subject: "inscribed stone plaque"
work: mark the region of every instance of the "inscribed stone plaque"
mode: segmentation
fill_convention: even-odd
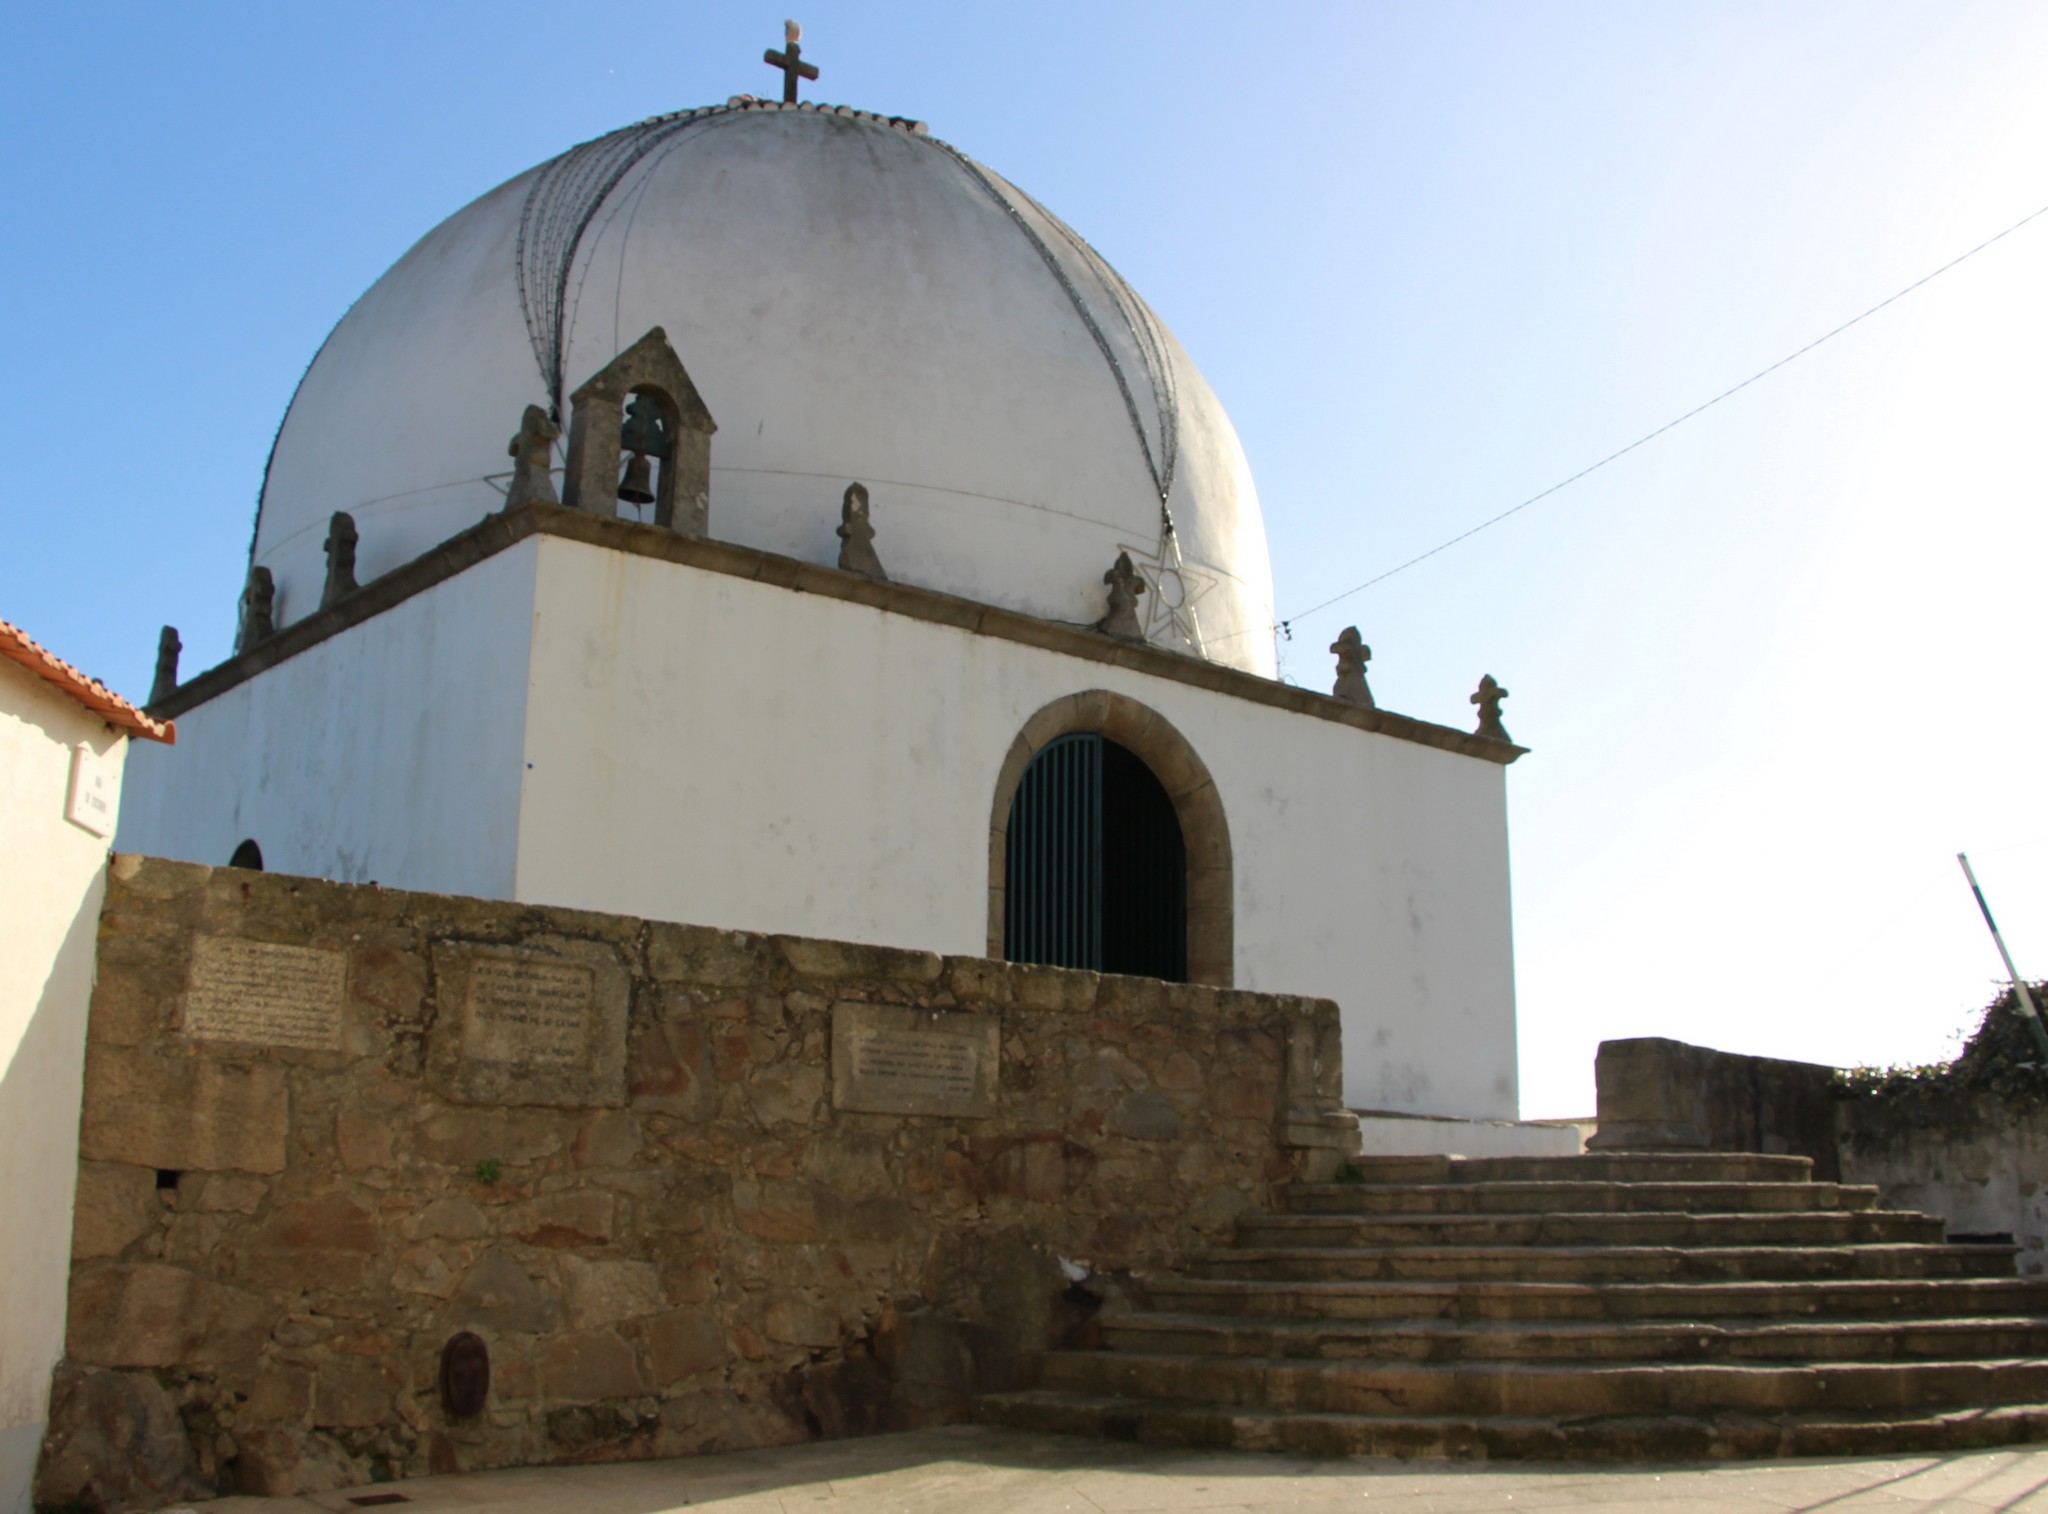
[[[432,947],[438,1007],[428,1046],[428,1078],[444,1096],[471,1104],[520,1104],[574,1107],[623,1104],[628,976],[615,951],[596,942],[547,938],[531,943],[535,949],[512,949],[443,942]]]
[[[282,1049],[328,1051],[341,1049],[346,956],[341,950],[284,945],[224,937],[202,937],[195,941],[183,1016],[183,1032],[192,1039],[237,1042]]]
[[[906,1007],[844,1002],[834,1005],[832,1039],[834,1108],[869,1112],[981,1118],[995,1115],[999,1062],[999,1021],[987,1015],[913,1010]]]
[[[470,1058],[548,1068],[580,1067],[586,1063],[588,1026],[594,999],[594,973],[583,964],[508,957],[478,957],[470,962],[463,1025],[464,1051]]]

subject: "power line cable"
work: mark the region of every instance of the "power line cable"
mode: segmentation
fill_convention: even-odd
[[[2048,213],[2045,205],[1800,348],[1636,440],[1536,494],[1416,556],[1310,608],[1280,620],[1267,629],[1291,636],[1293,623],[1358,594],[1486,530],[1614,462],[1726,400],[1819,347],[1895,303]],[[1250,628],[1213,639],[1220,642],[1251,633]]]

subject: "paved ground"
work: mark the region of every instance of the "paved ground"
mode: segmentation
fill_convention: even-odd
[[[964,1425],[935,1431],[673,1461],[534,1469],[426,1479],[298,1499],[229,1498],[195,1506],[207,1514],[346,1514],[387,1505],[355,1501],[401,1493],[392,1510],[436,1514],[490,1510],[516,1514],[651,1514],[707,1509],[727,1514],[1111,1514],[1188,1510],[1211,1514],[1288,1510],[1309,1514],[1466,1514],[1470,1511],[1644,1509],[1654,1513],[1753,1514],[1943,1511],[2048,1511],[2048,1448],[1857,1460],[1590,1468],[1577,1465],[1482,1466],[1376,1460],[1316,1461],[1277,1456],[1172,1451]]]

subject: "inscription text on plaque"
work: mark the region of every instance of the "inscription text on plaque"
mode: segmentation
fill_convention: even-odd
[[[581,964],[477,954],[469,963],[463,1050],[470,1057],[542,1068],[581,1068],[588,1063],[588,1024],[595,982],[591,968]]]
[[[183,1032],[192,1039],[237,1042],[283,1049],[326,1051],[341,1049],[346,956],[341,950],[266,943],[227,937],[202,937],[196,940],[183,1015]]]
[[[975,1117],[994,1116],[999,1055],[999,1023],[995,1017],[970,1013],[917,1011],[906,1007],[843,1002],[834,1006],[832,1035],[833,1103],[838,1108],[870,1112]]]

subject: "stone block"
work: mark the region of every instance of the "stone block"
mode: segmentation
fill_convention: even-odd
[[[659,922],[651,927],[648,942],[649,971],[657,979],[710,988],[746,988],[766,981],[768,976],[763,959],[764,938],[750,933]]]
[[[579,1168],[619,1168],[631,1166],[642,1148],[642,1138],[638,1121],[630,1113],[606,1112],[585,1117],[577,1126],[570,1145],[571,1158]]]
[[[448,1099],[472,1105],[621,1106],[626,1100],[626,1040],[631,980],[618,950],[598,942],[536,935],[516,949],[440,940],[431,948],[440,1009],[428,1036],[426,1073],[429,1085]]]
[[[96,1045],[88,1054],[80,1150],[83,1158],[179,1171],[280,1172],[285,1166],[288,1104],[284,1069],[272,1064],[240,1065],[203,1056],[164,1057],[149,1050]]]
[[[768,1339],[787,1344],[818,1348],[836,1344],[840,1336],[839,1322],[835,1313],[810,1295],[803,1293],[782,1293],[769,1300],[763,1314],[763,1330]]]
[[[612,1238],[616,1202],[610,1194],[599,1191],[574,1191],[547,1194],[513,1208],[502,1220],[503,1231],[530,1245],[559,1249],[607,1245]]]
[[[651,1264],[622,1260],[589,1260],[573,1255],[563,1255],[558,1262],[570,1328],[583,1330],[660,1312],[667,1307],[658,1272]]]
[[[70,1254],[75,1258],[116,1256],[133,1242],[158,1228],[162,1209],[157,1197],[153,1170],[129,1165],[85,1162],[79,1166]]]
[[[467,1172],[486,1159],[511,1166],[535,1161],[563,1150],[574,1128],[562,1116],[548,1112],[529,1110],[441,1110],[416,1122],[413,1134],[414,1154],[423,1160],[450,1165]]]
[[[75,1362],[91,1366],[151,1368],[195,1363],[218,1367],[253,1360],[268,1339],[279,1309],[259,1294],[206,1280],[182,1268],[156,1263],[86,1265],[73,1273],[66,1354]]]
[[[330,1194],[278,1204],[233,1256],[237,1277],[263,1288],[294,1290],[355,1288],[367,1282],[370,1261],[382,1248],[381,1226],[375,1211],[343,1194]]]
[[[500,1252],[490,1252],[479,1259],[464,1277],[449,1306],[448,1317],[452,1328],[534,1335],[556,1330],[562,1314],[558,1300],[512,1259]]]
[[[765,1126],[784,1124],[810,1125],[816,1118],[826,1095],[826,1074],[823,1066],[778,1062],[759,1069],[745,1084],[745,1097],[753,1116]]]
[[[344,1168],[353,1172],[388,1168],[393,1164],[396,1129],[388,1115],[380,1111],[346,1108],[336,1113],[335,1148]]]
[[[89,1370],[67,1363],[56,1368],[42,1461],[33,1488],[36,1509],[154,1509],[179,1500],[208,1498],[214,1492],[200,1477],[196,1456],[171,1396],[149,1375]]]
[[[478,1238],[487,1232],[488,1224],[484,1211],[468,1198],[458,1195],[451,1195],[434,1200],[421,1210],[414,1228],[418,1236],[460,1240]]]
[[[1111,1133],[1131,1139],[1152,1142],[1178,1141],[1184,1128],[1183,1118],[1166,1097],[1156,1093],[1142,1092],[1130,1094],[1116,1101],[1111,1107],[1108,1124]]]
[[[188,1206],[198,1212],[249,1214],[255,1212],[269,1192],[270,1184],[264,1177],[234,1173],[207,1173],[195,1179],[187,1178],[179,1187],[180,1207]]]
[[[251,1421],[258,1423],[296,1423],[310,1410],[312,1402],[313,1373],[307,1366],[296,1363],[273,1361],[265,1364],[258,1373],[247,1402],[246,1412]]]
[[[392,1287],[400,1291],[415,1293],[444,1299],[452,1296],[455,1286],[453,1272],[439,1254],[429,1247],[418,1246],[408,1248],[399,1254],[392,1278]]]
[[[665,1386],[697,1373],[722,1368],[733,1358],[723,1330],[709,1313],[701,1310],[676,1310],[646,1322],[643,1337],[657,1386]]]
[[[643,1394],[650,1390],[632,1348],[615,1330],[601,1329],[560,1336],[542,1343],[536,1354],[536,1366],[542,1394],[558,1403],[578,1403]]]
[[[369,1012],[369,1017],[388,1025],[413,1025],[421,1021],[428,978],[426,962],[415,953],[387,944],[357,945],[350,954],[349,993],[360,1007]]]
[[[321,1362],[313,1374],[312,1421],[318,1427],[357,1428],[383,1425],[392,1417],[393,1395],[397,1384],[384,1367],[376,1361],[330,1360]]]
[[[945,960],[935,953],[791,936],[777,936],[772,939],[791,968],[802,978],[832,982],[855,980],[876,983],[935,984],[944,972]]]
[[[666,1017],[663,1021],[635,1027],[627,1073],[629,1093],[636,1109],[674,1115],[697,1122],[711,1118],[717,1110],[718,1090],[714,1056],[700,1022]]]

